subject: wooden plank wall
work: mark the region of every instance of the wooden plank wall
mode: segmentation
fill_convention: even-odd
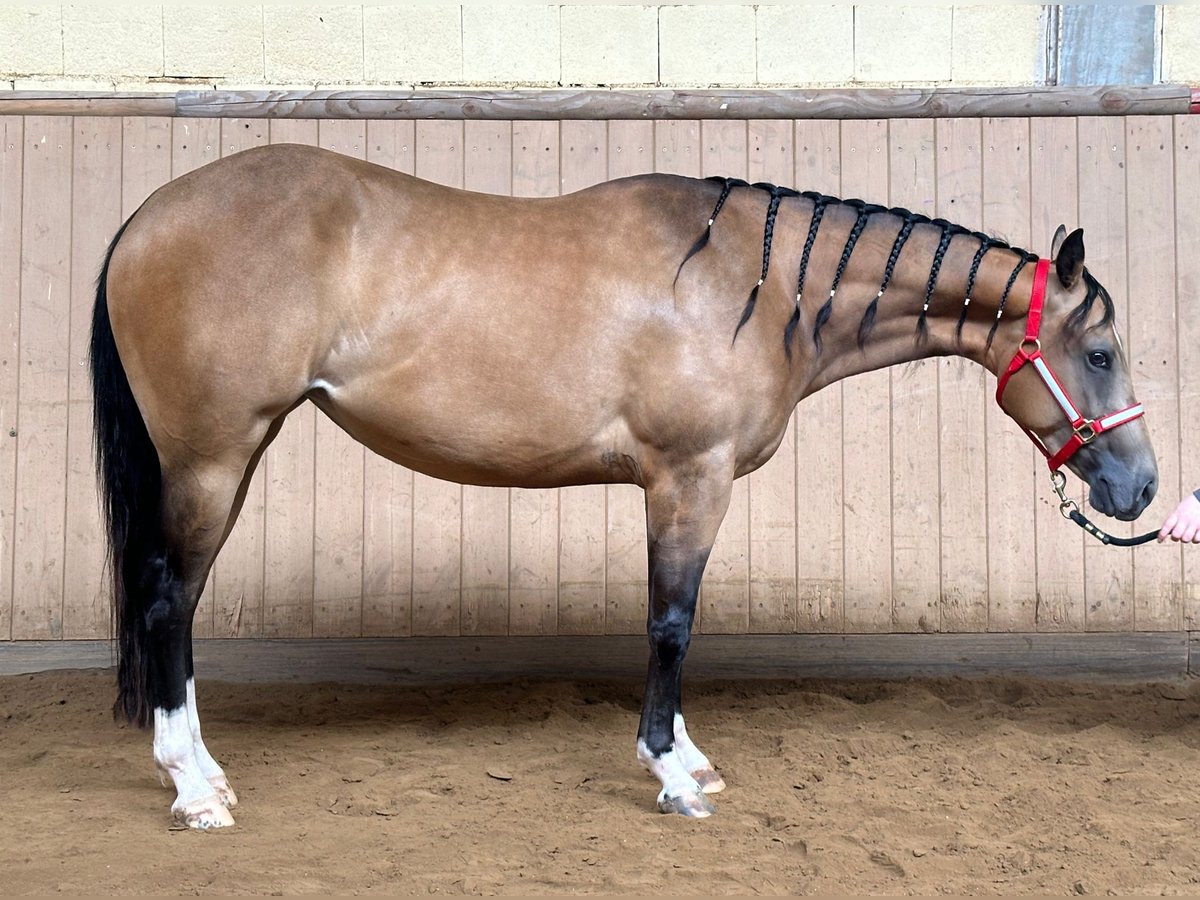
[[[0,117],[0,640],[103,639],[109,627],[92,460],[86,353],[95,276],[104,248],[119,225],[157,185],[209,161],[264,142],[309,142],[448,184],[501,194],[545,196],[634,173],[727,174],[899,205],[992,231],[1044,255],[1057,224],[1084,225],[1090,266],[1112,291],[1159,458],[1161,492],[1138,528],[1156,525],[1184,491],[1200,484],[1200,381],[1187,375],[1200,364],[1200,278],[1192,264],[1200,245],[1200,122],[1184,117],[802,121],[376,121],[66,117]],[[703,632],[1172,631],[1196,628],[1200,610],[1200,552],[1153,545],[1134,551],[1104,548],[1059,519],[1039,454],[991,401],[995,381],[973,365],[948,358],[867,374],[831,387],[805,402],[774,459],[737,485],[702,587],[698,626]],[[644,628],[646,561],[642,496],[633,486],[592,486],[553,491],[485,489],[437,481],[379,460],[306,405],[292,414],[260,463],[237,525],[210,578],[196,617],[197,636],[264,637],[639,633]]]

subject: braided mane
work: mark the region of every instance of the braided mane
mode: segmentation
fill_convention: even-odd
[[[1017,263],[1009,276],[987,338],[988,346],[992,342],[1012,287],[1022,269],[1039,257],[998,238],[937,218],[933,218],[902,208],[870,204],[858,199],[842,199],[813,192],[801,192],[765,183],[748,184],[745,180],[716,176],[707,180],[722,182],[723,187],[704,231],[688,251],[676,274],[676,282],[684,265],[708,244],[714,223],[734,188],[744,187],[767,192],[770,196],[764,229],[762,264],[759,280],[752,288],[734,332],[734,340],[753,314],[760,288],[765,282],[769,268],[774,230],[782,198],[799,197],[814,204],[801,257],[796,290],[796,304],[783,335],[785,351],[790,361],[795,333],[799,324],[807,271],[812,249],[825,213],[829,206],[838,205],[855,209],[857,216],[841,254],[828,296],[816,315],[811,336],[817,352],[821,351],[821,331],[832,315],[836,293],[857,242],[872,217],[884,214],[899,217],[901,224],[885,265],[879,289],[862,316],[858,329],[857,342],[860,348],[865,345],[875,321],[879,301],[887,290],[904,247],[916,226],[933,226],[941,231],[924,292],[924,300],[917,324],[917,341],[924,341],[928,335],[927,315],[943,260],[954,237],[967,236],[980,242],[969,271],[965,300],[956,325],[956,338],[961,339],[979,269],[986,253],[994,249],[1010,251],[1018,255]],[[1096,299],[1105,307],[1101,326],[1109,325],[1114,317],[1113,301],[1103,286],[1085,269],[1086,297],[1067,319],[1068,327],[1082,327]]]

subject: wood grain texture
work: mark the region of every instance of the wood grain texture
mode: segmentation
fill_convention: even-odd
[[[1127,234],[1126,136],[1124,119],[1117,117],[1099,117],[1079,120],[1077,127],[1077,148],[1079,163],[1078,225],[1084,227],[1087,266],[1110,292],[1117,310],[1116,326],[1123,339],[1128,340],[1131,308],[1126,254]],[[1133,552],[1084,540],[1085,584],[1085,628],[1090,631],[1127,631],[1133,628],[1134,608]],[[1128,536],[1134,533],[1134,526],[1107,518],[1102,527],[1115,535]],[[1150,528],[1148,517],[1137,523],[1139,532]],[[1141,385],[1135,380],[1135,392]],[[1180,389],[1186,391],[1186,381]]]
[[[844,466],[842,429],[844,384],[837,383],[800,402],[794,416],[796,433],[797,573],[797,631],[841,632],[845,620],[844,505]],[[834,121],[795,122],[795,184],[798,189],[816,191],[835,196],[842,196],[840,123]]]
[[[177,115],[429,119],[472,118],[561,120],[578,119],[872,119],[876,118],[998,116],[1168,115],[1186,113],[1190,97],[1188,87],[1179,85],[1147,85],[1143,86],[883,89],[759,90],[638,90],[394,91],[385,89],[350,91],[224,91],[178,92],[174,110]],[[25,113],[62,109],[67,114],[84,113],[78,104],[90,101],[93,115],[105,98],[61,99],[23,94],[0,100],[0,114],[8,108]]]
[[[1193,264],[1195,248],[1200,247],[1200,141],[1200,117],[1181,117],[1174,118],[1175,192],[1175,235],[1176,259],[1184,262],[1177,270],[1176,305],[1179,316],[1178,351],[1179,355],[1180,485],[1180,497],[1200,486],[1200,380],[1189,375],[1200,370],[1200,309],[1195,301],[1200,297],[1200,273]],[[1184,627],[1193,630],[1200,622],[1200,560],[1194,552],[1183,553],[1183,604]]]
[[[986,503],[988,546],[988,629],[995,631],[1033,631],[1036,625],[1037,591],[1036,568],[1030,563],[1037,558],[1034,503],[1039,488],[1045,491],[1045,466],[1041,455],[1021,429],[993,402],[984,402],[987,439],[986,480]],[[1044,254],[1049,250],[1031,241],[1031,173],[1029,119],[985,119],[982,123],[982,214],[979,223],[985,233],[1001,236],[1013,246]],[[986,378],[987,392],[994,392],[995,380]]]
[[[977,488],[985,477],[987,455],[985,409],[992,400],[986,389],[985,373],[979,366],[960,358],[952,357],[939,360],[939,462],[941,485],[941,631],[981,631],[987,628],[988,569],[986,508]],[[982,217],[982,135],[979,121],[971,119],[946,119],[937,122],[937,215],[955,222],[979,222]]]
[[[689,679],[739,679],[968,677],[1018,675],[1098,681],[1173,681],[1197,672],[1200,635],[1183,633],[1061,634],[716,635],[694,642],[688,657]],[[438,637],[391,640],[298,639],[197,641],[195,662],[206,678],[247,683],[322,682],[433,685],[526,679],[616,679],[633,681],[641,676],[647,655],[644,635],[572,637]],[[0,677],[65,668],[103,669],[111,666],[111,646],[103,641],[31,641],[0,644]]]
[[[891,602],[891,629],[907,631],[935,631],[939,622],[938,599],[940,587],[940,527],[938,433],[939,428],[938,369],[935,360],[923,360],[889,370],[892,421],[890,475],[891,499],[890,520],[893,579]],[[936,196],[935,125],[931,120],[902,119],[889,122],[888,204],[934,217]]]
[[[0,640],[11,640],[14,613],[13,566],[15,543],[19,375],[20,363],[20,317],[23,246],[22,242],[25,136],[25,120],[20,117],[2,117],[0,121]]]
[[[772,458],[760,469],[746,477],[749,494],[749,631],[763,633],[790,633],[796,629],[797,539],[796,534],[796,454],[794,416],[787,424],[784,438]],[[783,119],[748,122],[748,180],[791,187],[794,182],[795,166],[792,122]],[[783,255],[775,257],[771,264],[779,280],[771,282],[792,302],[800,260]],[[806,227],[807,222],[783,219],[786,210],[782,207],[776,228],[777,234]],[[790,214],[798,205],[786,204]]]
[[[317,143],[447,183],[498,193],[553,195],[610,178],[654,170],[733,175],[908,207],[990,231],[1044,256],[1056,224],[1085,227],[1089,267],[1111,291],[1160,462],[1160,495],[1137,528],[1153,527],[1199,479],[1188,467],[1200,397],[1187,380],[1200,333],[1190,300],[1198,291],[1186,259],[1197,239],[1198,127],[1192,118],[991,119],[858,121],[800,120],[333,121],[239,118],[93,118],[0,119],[0,638],[102,639],[110,627],[90,444],[90,396],[85,357],[96,266],[115,228],[157,185],[217,157],[271,140]],[[967,362],[933,361],[847,380],[804,400],[774,459],[738,484],[701,594],[701,632],[863,631],[1177,631],[1200,618],[1200,572],[1189,551],[1154,545],[1132,552],[1091,543],[1060,519],[1045,481],[1045,462],[991,400],[994,383]],[[195,626],[197,636],[262,637],[644,633],[646,558],[643,492],[629,485],[511,493],[437,482],[369,454],[306,405],[293,412],[254,476],[245,506],[202,598]],[[791,279],[797,260],[773,254],[770,277]],[[872,411],[852,428],[843,421],[847,400]],[[785,220],[777,227],[804,230],[808,222]],[[1070,480],[1081,504],[1087,490]]]
[[[1129,285],[1136,302],[1130,306],[1129,350],[1139,399],[1146,405],[1146,420],[1158,455],[1159,495],[1142,516],[1147,523],[1160,523],[1182,496],[1179,419],[1179,311],[1176,304],[1175,186],[1173,120],[1167,117],[1132,117],[1125,119],[1128,204],[1127,252]],[[1181,545],[1153,543],[1134,550],[1135,607],[1134,628],[1146,631],[1179,629],[1183,619]],[[1192,264],[1190,254],[1179,261],[1184,267]],[[1184,303],[1194,306],[1194,298],[1184,298]]]
[[[65,118],[31,118],[26,121],[21,244],[19,383],[16,422],[16,482],[14,523],[13,596],[21,600],[14,608],[12,635],[14,639],[62,639],[65,537],[69,339],[73,122]]]
[[[1037,534],[1036,558],[1037,588],[1036,624],[1039,631],[1081,631],[1085,623],[1085,605],[1083,591],[1079,589],[1083,582],[1083,535],[1078,528],[1070,528],[1059,512],[1057,499],[1048,487],[1045,463],[1039,467],[1035,505]],[[1078,218],[1078,165],[1076,124],[1072,119],[1031,122],[1031,153],[1033,160],[1031,179],[1033,202],[1031,225],[1032,250],[1042,256],[1049,256],[1053,236],[1059,224],[1066,224],[1069,230]],[[1069,476],[1068,495],[1082,503],[1083,494],[1079,481]]]
[[[110,582],[105,576],[105,532],[101,522],[100,501],[93,459],[92,396],[88,360],[92,315],[96,294],[96,280],[105,252],[122,221],[122,122],[116,118],[83,117],[74,120],[69,330],[67,463],[66,476],[66,535],[64,569],[63,635],[66,640],[109,636],[111,616],[109,598]],[[197,634],[210,636],[211,615],[202,619]]]
[[[845,459],[852,461],[844,471],[845,630],[857,632],[880,632],[890,630],[892,605],[891,378],[889,371],[879,370],[849,378],[843,385],[843,401],[847,412],[842,419],[842,444]],[[881,120],[844,122],[842,126],[841,162],[843,195],[854,197],[886,198],[888,191],[888,122]],[[841,307],[835,295],[833,315],[846,314],[845,305],[851,302],[843,293]],[[839,245],[844,242],[843,234],[838,233]]]

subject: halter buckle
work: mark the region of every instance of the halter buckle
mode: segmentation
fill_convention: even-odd
[[[1090,420],[1085,422],[1075,429],[1074,433],[1080,440],[1085,445],[1091,442],[1099,433],[1096,428],[1094,420]]]

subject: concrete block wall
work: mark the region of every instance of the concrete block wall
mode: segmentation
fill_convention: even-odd
[[[146,5],[108,6],[0,5],[0,86],[19,89],[177,89],[182,87],[519,86],[729,87],[824,86],[1022,85],[1042,82],[1045,8],[1037,4],[913,5],[708,4],[692,5],[470,5]],[[1200,81],[1200,5],[1161,6],[1161,81]]]

